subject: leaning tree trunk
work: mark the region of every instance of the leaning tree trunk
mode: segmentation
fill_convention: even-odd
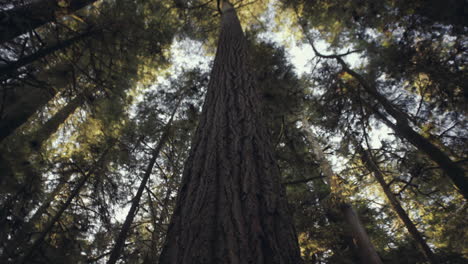
[[[15,76],[18,68],[25,66],[52,54],[57,51],[65,49],[69,47],[90,36],[96,32],[93,31],[87,31],[85,32],[65,40],[59,42],[51,46],[41,49],[36,52],[18,59],[17,61],[6,62],[6,64],[0,66],[0,76],[6,75],[10,75]]]
[[[148,181],[150,177],[154,166],[162,148],[165,144],[169,136],[170,129],[172,124],[172,121],[177,109],[177,107],[173,112],[171,117],[165,127],[157,145],[152,152],[151,158],[144,173],[142,180],[135,196],[132,200],[132,204],[130,209],[124,222],[117,238],[114,246],[110,254],[107,264],[115,264],[119,258],[129,231],[138,210],[141,198],[146,187]]]
[[[47,23],[55,21],[58,12],[74,12],[82,8],[95,2],[97,0],[76,0],[62,1],[68,4],[62,8],[59,4],[57,0],[42,0],[38,1],[34,1],[28,4],[10,9],[0,12],[0,44],[15,38]]]
[[[47,104],[55,95],[57,91],[53,89],[42,89],[34,87],[30,87],[31,89],[29,94],[27,94],[17,102],[6,110],[6,112],[0,119],[0,142],[11,134],[19,127],[24,123],[35,113]]]
[[[341,57],[336,58],[346,72],[357,79],[366,92],[379,102],[384,109],[388,113],[396,120],[396,125],[388,121],[383,121],[395,131],[398,137],[405,139],[415,146],[420,151],[424,153],[438,165],[452,181],[458,191],[463,195],[465,199],[468,199],[468,178],[466,177],[464,169],[450,158],[447,154],[426,138],[417,132],[410,126],[407,115],[399,109],[386,98],[377,91],[375,87],[371,86],[362,76],[348,67]],[[378,111],[378,110],[372,107],[371,110]],[[380,115],[379,118],[383,118]]]
[[[29,118],[44,107],[60,90],[64,90],[70,83],[73,83],[73,77],[70,73],[70,65],[63,63],[59,63],[53,67],[38,74],[34,77],[38,80],[33,83],[25,83],[23,87],[17,87],[15,92],[8,97],[13,99],[3,102],[2,110],[0,118],[0,142],[10,135],[23,124],[27,122]],[[9,96],[4,94],[2,95],[7,97]]]
[[[221,29],[217,51],[205,102],[197,131],[192,144],[191,152],[185,166],[177,202],[160,259],[160,264],[186,264],[249,263],[264,264],[285,263],[296,264],[302,262],[294,228],[289,212],[284,191],[280,183],[279,169],[273,158],[272,150],[260,111],[261,107],[251,69],[248,65],[247,43],[234,9],[229,3],[222,2],[222,12]]]
[[[318,163],[322,173],[327,180],[328,188],[339,201],[338,206],[341,213],[341,217],[345,220],[347,226],[344,227],[353,238],[351,242],[353,243],[352,248],[356,250],[362,263],[367,264],[383,264],[364,227],[352,205],[346,202],[344,197],[339,190],[336,180],[337,177],[333,171],[331,166],[324,153],[317,138],[311,130],[311,125],[305,117],[302,121],[305,127],[304,131],[308,142],[311,144],[313,153]],[[333,216],[334,215],[331,209],[331,204],[326,204],[327,215]],[[334,216],[329,220],[335,221]]]
[[[385,110],[391,116],[396,120],[395,124],[387,120],[376,107],[366,105],[371,110],[391,128],[394,130],[399,138],[405,139],[415,146],[420,151],[425,154],[437,164],[440,166],[440,167],[451,180],[456,189],[463,195],[465,199],[468,199],[468,178],[466,177],[464,168],[452,160],[448,155],[429,140],[413,129],[409,123],[409,118],[407,114],[399,109],[383,95],[379,93],[375,86],[370,85],[364,77],[349,67],[340,55],[321,55],[316,49],[311,38],[306,35],[316,55],[320,57],[336,59],[346,73],[354,77],[360,84],[365,91],[367,93],[377,101]]]
[[[78,95],[63,107],[48,120],[36,131],[32,134],[28,140],[31,148],[35,150],[39,150],[41,148],[45,141],[49,139],[69,117],[72,114],[85,102],[86,92]]]
[[[362,161],[366,166],[370,172],[372,172],[374,176],[382,188],[387,198],[400,219],[403,223],[410,234],[416,242],[421,251],[425,257],[430,263],[435,264],[439,263],[436,257],[417,228],[407,214],[385,181],[384,177],[379,168],[377,164],[373,161],[372,154],[358,146]]]

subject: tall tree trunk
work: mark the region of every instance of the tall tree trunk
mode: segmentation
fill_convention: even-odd
[[[27,65],[45,57],[57,51],[65,49],[86,38],[92,35],[94,33],[91,31],[87,31],[78,35],[62,41],[60,41],[54,45],[41,49],[34,53],[23,57],[15,61],[8,62],[4,65],[0,65],[0,76],[13,74],[14,76],[17,69]]]
[[[430,263],[435,264],[439,263],[436,257],[426,242],[421,234],[402,207],[397,199],[385,181],[384,177],[380,170],[378,166],[374,161],[371,153],[365,150],[358,146],[359,151],[363,162],[366,166],[370,172],[372,172],[374,176],[382,188],[387,198],[400,219],[403,223],[410,234],[416,242],[421,251],[426,258]]]
[[[166,125],[156,148],[152,151],[152,156],[144,173],[144,175],[139,187],[137,193],[133,199],[131,207],[129,211],[113,248],[109,257],[107,264],[112,264],[116,263],[120,255],[124,245],[127,236],[134,218],[137,212],[142,194],[151,175],[154,166],[157,159],[162,148],[166,142],[169,136],[169,132],[171,127],[173,118],[176,112],[177,108],[175,109],[170,119]]]
[[[383,263],[377,253],[367,233],[358,216],[356,212],[351,205],[347,203],[343,203],[341,206],[342,213],[348,225],[348,229],[354,238],[354,242],[358,250],[359,255],[363,264],[381,264]]]
[[[260,113],[261,106],[251,69],[248,65],[247,43],[234,9],[228,2],[222,2],[222,12],[221,29],[217,51],[205,102],[197,131],[192,144],[191,152],[185,166],[177,202],[160,259],[161,264],[265,263],[271,264],[278,263],[301,263],[300,254],[297,239],[288,208],[284,191],[280,183],[279,169],[273,158],[272,149],[268,139],[268,135]]]
[[[36,131],[32,134],[28,140],[31,148],[35,150],[39,150],[42,146],[44,142],[50,138],[68,118],[72,114],[76,111],[76,109],[82,105],[85,101],[86,92],[78,95],[63,107],[48,120]]]
[[[346,202],[337,185],[336,180],[337,177],[334,173],[330,164],[322,150],[319,142],[314,134],[310,129],[311,125],[305,117],[302,121],[305,128],[304,130],[307,140],[311,145],[315,158],[318,162],[323,175],[326,177],[330,190],[340,201],[339,208],[342,214],[342,217],[347,224],[344,230],[348,230],[353,238],[352,243],[354,244],[352,248],[357,249],[357,253],[364,264],[382,264],[382,262],[357,214],[351,205]],[[325,205],[327,211],[330,211],[329,205]],[[327,215],[333,215],[333,212],[328,212]]]
[[[354,77],[361,85],[365,91],[377,101],[378,101],[388,114],[390,114],[396,121],[396,125],[388,121],[383,121],[392,128],[396,133],[398,137],[405,139],[415,146],[420,151],[424,153],[438,165],[452,181],[456,189],[463,195],[465,199],[468,199],[468,179],[465,174],[465,170],[455,162],[445,153],[434,144],[417,132],[410,126],[408,115],[399,109],[384,96],[378,92],[376,88],[368,83],[364,77],[350,68],[342,58],[342,56],[336,55],[323,55],[318,52],[313,44],[312,39],[308,39],[316,55],[325,58],[332,58],[337,60],[342,67],[344,71]],[[379,118],[382,118],[382,114],[374,107],[369,108],[377,113]]]
[[[71,13],[95,2],[97,0],[70,0],[65,2],[69,4],[64,7],[60,7],[57,0],[37,0],[39,1],[34,1],[28,4],[17,7],[0,12],[0,44],[6,41],[8,41],[37,28],[45,24],[56,20],[56,15],[59,11],[63,11]]]

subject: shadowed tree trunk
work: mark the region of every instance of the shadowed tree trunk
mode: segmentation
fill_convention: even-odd
[[[356,212],[350,204],[346,202],[343,196],[340,192],[336,182],[336,176],[333,171],[331,166],[324,153],[317,138],[311,130],[311,125],[305,117],[302,121],[305,128],[304,130],[307,140],[311,144],[314,155],[319,164],[322,173],[327,180],[327,184],[329,189],[336,197],[340,202],[339,209],[342,215],[341,216],[345,221],[347,225],[344,229],[348,231],[353,239],[349,242],[353,243],[352,248],[356,250],[362,263],[367,264],[383,264],[373,245],[365,229]],[[326,204],[327,215],[333,216],[333,213],[330,209],[331,204]],[[337,221],[332,217],[331,221]]]
[[[387,198],[400,219],[403,223],[410,234],[416,242],[421,251],[426,258],[430,263],[435,264],[439,263],[431,249],[427,244],[425,240],[421,234],[402,207],[397,199],[385,181],[384,177],[379,168],[372,158],[372,154],[358,146],[359,151],[363,162],[366,166],[370,172],[372,172],[375,177],[382,188]]]
[[[10,135],[38,111],[42,109],[60,90],[64,90],[67,86],[74,82],[75,77],[72,73],[73,69],[68,63],[60,63],[51,68],[38,73],[33,83],[25,82],[23,86],[18,87],[10,94],[1,94],[12,99],[3,102],[2,110],[0,118],[0,142]]]
[[[280,183],[279,169],[273,158],[272,150],[260,111],[261,107],[252,72],[248,65],[247,43],[234,9],[229,3],[222,2],[221,30],[216,55],[205,102],[197,131],[192,144],[191,152],[185,166],[177,202],[160,259],[160,264],[229,264],[240,263],[273,264],[277,263],[292,264],[302,263],[296,236],[288,208],[284,191]]]
[[[58,5],[58,0],[37,0],[27,4],[0,12],[0,44],[6,41],[12,40],[16,37],[26,33],[49,22],[55,21],[57,12],[63,11],[71,13],[95,2],[97,0],[75,0],[63,1],[69,5],[62,7]]]
[[[15,103],[8,108],[6,110],[4,114],[0,120],[0,142],[11,134],[19,127],[24,123],[35,113],[42,108],[54,97],[57,92],[55,89],[42,89],[35,87],[29,87],[31,88],[28,94],[26,94]]]

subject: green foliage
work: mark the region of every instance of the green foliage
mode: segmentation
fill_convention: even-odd
[[[327,54],[359,49],[357,62],[341,56],[349,66],[406,117],[410,126],[466,169],[466,76],[466,13],[462,1],[414,1],[392,0],[379,1],[283,0],[279,1],[233,1],[249,41],[250,58],[270,138],[288,197],[305,263],[360,263],[356,248],[340,209],[341,202],[352,203],[383,263],[426,263],[417,246],[388,202],[384,192],[357,151],[359,145],[370,150],[388,185],[442,263],[465,263],[468,253],[465,245],[467,208],[465,199],[456,192],[444,173],[423,153],[388,129],[387,125],[394,120],[375,97],[364,90],[360,81],[349,73],[336,59],[314,57],[314,70],[302,76],[297,75],[288,49],[258,36],[272,34],[259,17],[276,18],[275,30],[308,46],[305,35],[328,45]],[[121,255],[121,263],[156,263],[175,203],[175,198],[201,110],[209,78],[209,70],[193,65],[172,65],[172,40],[189,40],[201,42],[207,59],[214,54],[219,26],[219,15],[215,1],[117,1],[102,1],[2,45],[0,49],[0,61],[10,64],[86,32],[91,34],[68,47],[56,51],[0,76],[0,122],[11,107],[30,95],[30,88],[45,92],[57,91],[56,96],[32,116],[0,145],[0,263],[13,263],[20,258],[58,212],[83,177],[91,175],[31,257],[36,263],[104,263],[113,245],[153,150],[172,111],[177,109],[167,140],[153,170]],[[28,143],[35,134],[76,96],[84,96],[83,103],[52,132],[38,149]],[[336,179],[326,179],[307,133],[313,130],[336,175]],[[43,205],[46,210],[37,218],[33,217]],[[305,127],[306,118],[313,126]]]

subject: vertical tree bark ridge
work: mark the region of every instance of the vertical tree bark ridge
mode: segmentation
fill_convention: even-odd
[[[55,21],[57,12],[61,10],[65,10],[68,12],[74,12],[86,6],[96,2],[96,0],[68,0],[68,6],[62,7],[59,5],[57,0],[41,0],[39,1],[34,1],[28,4],[10,9],[0,12],[0,44],[15,38],[47,23]]]
[[[279,170],[274,160],[264,124],[260,114],[259,98],[252,73],[248,65],[247,43],[234,9],[228,3],[223,3],[221,29],[218,46],[207,94],[200,121],[184,171],[177,202],[160,259],[160,264],[235,263],[295,263],[301,263],[296,234],[289,214],[284,191],[281,186]]]
[[[358,146],[362,161],[373,174],[379,183],[383,190],[387,198],[400,219],[403,223],[410,234],[416,242],[421,251],[426,258],[430,263],[435,264],[439,263],[431,248],[427,244],[425,240],[417,228],[407,214],[385,181],[384,177],[379,169],[377,164],[373,161],[372,154]]]

